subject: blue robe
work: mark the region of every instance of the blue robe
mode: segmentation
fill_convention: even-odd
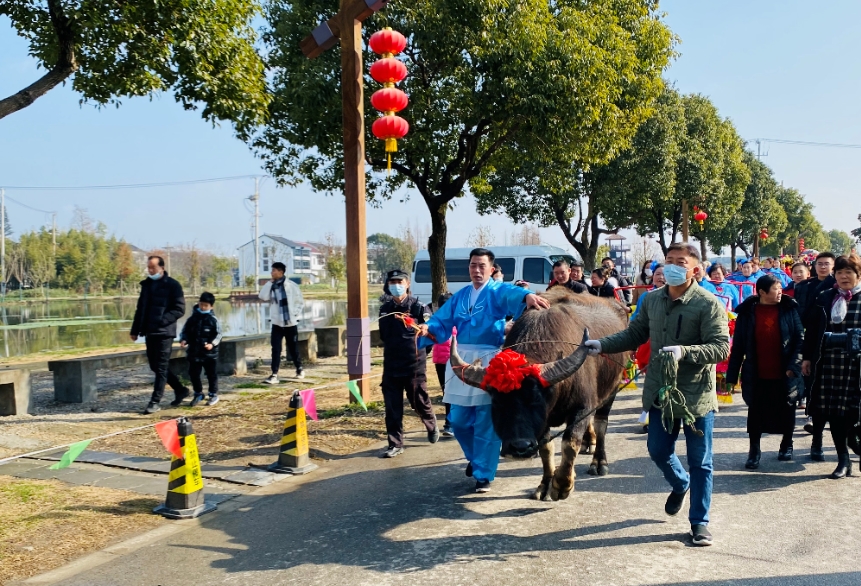
[[[717,283],[712,283],[716,290],[720,300],[725,302],[728,297],[730,307],[728,308],[734,311],[740,303],[740,294],[738,288],[734,285],[724,282]]]

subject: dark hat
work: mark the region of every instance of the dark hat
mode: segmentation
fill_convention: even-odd
[[[386,276],[386,281],[397,279],[409,279],[409,274],[401,269],[395,269],[388,272]]]

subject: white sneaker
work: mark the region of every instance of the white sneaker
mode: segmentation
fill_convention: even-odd
[[[304,371],[301,370],[297,372],[295,378],[300,380],[305,378],[305,374]]]
[[[268,384],[272,385],[280,383],[279,382],[279,380],[278,375],[273,373],[267,378],[263,381],[264,384]]]

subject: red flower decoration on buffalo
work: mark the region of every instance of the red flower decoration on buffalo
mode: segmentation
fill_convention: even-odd
[[[546,388],[550,384],[542,378],[539,366],[528,363],[525,356],[507,348],[495,356],[490,362],[485,372],[485,376],[480,387],[485,390],[491,387],[502,393],[512,392],[520,387],[524,379],[528,376],[535,376]]]

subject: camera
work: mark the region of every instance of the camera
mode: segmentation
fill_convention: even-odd
[[[823,348],[828,349],[834,349],[841,350],[855,357],[861,354],[861,328],[850,328],[844,333],[834,333],[826,332],[824,335]]]

